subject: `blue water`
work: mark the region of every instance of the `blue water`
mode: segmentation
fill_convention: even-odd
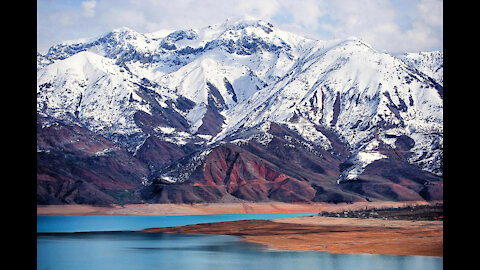
[[[44,270],[79,270],[92,269],[96,270],[111,269],[119,270],[132,269],[201,270],[213,269],[244,270],[266,269],[323,270],[345,269],[366,270],[385,269],[426,270],[443,269],[443,258],[437,257],[334,254],[310,251],[272,251],[261,245],[241,241],[236,236],[171,234],[132,232],[99,232],[111,227],[129,230],[137,228],[183,225],[188,221],[196,223],[228,220],[250,219],[252,215],[210,215],[208,216],[168,217],[164,216],[150,217],[150,221],[158,222],[152,225],[148,223],[149,218],[140,216],[69,216],[46,216],[37,218],[37,230],[51,231],[55,229],[62,230],[62,233],[37,233],[37,269]],[[255,214],[255,218],[271,218],[271,214]],[[75,230],[82,231],[98,231],[86,233],[68,233]],[[280,217],[274,213],[275,218]]]
[[[37,216],[37,232],[76,232],[99,231],[111,231],[140,230],[146,228],[179,226],[193,224],[230,221],[253,219],[270,219],[301,216],[309,216],[317,214],[315,213],[270,213],[266,214],[230,214],[208,215],[165,216]]]

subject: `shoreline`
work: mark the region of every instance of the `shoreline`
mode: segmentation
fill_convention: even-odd
[[[152,228],[141,230],[147,233],[176,233],[199,234],[232,235],[239,236],[245,241],[264,245],[268,248],[279,250],[319,251],[342,254],[367,254],[432,256],[443,257],[443,221],[419,221],[397,220],[342,218],[315,216],[308,216],[266,220],[249,220],[209,223],[174,227]]]
[[[37,215],[200,215],[223,214],[265,213],[318,213],[324,211],[332,212],[371,209],[375,208],[378,209],[394,207],[402,207],[416,205],[430,205],[437,202],[415,201],[392,202],[386,201],[381,201],[377,202],[366,202],[330,204],[328,203],[294,203],[272,202],[250,202],[228,203],[208,203],[186,204],[139,204],[117,205],[102,206],[84,205],[37,205]]]
[[[428,214],[439,213],[436,204],[444,202],[421,202],[366,202],[349,204],[345,203],[338,204],[316,203],[302,204],[273,202],[251,203],[158,204],[121,205],[103,206],[75,205],[61,205],[37,206],[37,215],[179,215],[243,214],[248,213],[317,213],[311,216],[294,217],[266,220],[246,220],[197,224],[173,227],[153,228],[142,229],[138,232],[232,235],[239,236],[244,241],[260,244],[269,248],[277,250],[303,250],[320,251],[332,253],[356,254],[410,255],[443,257],[443,219],[434,218],[429,220],[425,220]],[[370,213],[377,214],[376,217],[371,217]]]

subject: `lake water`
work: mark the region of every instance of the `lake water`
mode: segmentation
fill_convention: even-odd
[[[244,270],[265,269],[325,270],[342,269],[368,270],[383,269],[427,270],[443,268],[443,259],[439,257],[331,254],[325,252],[303,251],[278,251],[270,250],[261,245],[241,241],[237,236],[172,234],[131,232],[99,232],[111,228],[118,230],[136,230],[140,228],[185,225],[185,222],[197,223],[232,220],[251,219],[251,214],[242,214],[238,215],[172,216],[51,216],[37,216],[37,257],[37,269],[44,270],[78,270],[93,269],[97,270],[110,269],[120,270],[129,269],[203,270],[212,269]],[[281,214],[254,214],[253,218],[266,219],[282,217]],[[98,231],[87,233],[71,233],[71,231]],[[56,229],[62,233],[52,233]]]
[[[164,216],[37,216],[37,232],[75,232],[98,231],[112,231],[139,230],[147,228],[179,226],[193,224],[230,221],[253,219],[269,219],[302,216],[308,216],[315,215],[318,213],[269,213],[265,214],[229,214],[207,215]]]

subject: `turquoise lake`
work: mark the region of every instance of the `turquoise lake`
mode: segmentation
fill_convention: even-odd
[[[207,215],[164,216],[37,216],[37,232],[76,232],[99,231],[114,231],[139,230],[147,228],[160,227],[180,226],[184,225],[204,223],[242,220],[253,219],[269,219],[300,216],[308,216],[315,215],[318,213],[270,213],[266,214],[229,214]]]
[[[267,219],[306,215],[312,215],[312,213],[294,214],[252,214],[173,216],[37,216],[37,269],[48,270],[123,269],[173,269],[192,269],[196,270],[211,269],[240,269],[244,270],[263,269],[327,270],[339,269],[372,270],[379,269],[426,270],[443,268],[443,258],[422,256],[391,256],[362,254],[356,255],[309,251],[283,251],[271,250],[261,245],[241,241],[239,237],[233,236],[145,233],[132,231],[150,227],[162,227],[211,222],[250,219]],[[124,232],[104,232],[104,231],[123,231]],[[88,233],[75,233],[88,231],[92,231]]]

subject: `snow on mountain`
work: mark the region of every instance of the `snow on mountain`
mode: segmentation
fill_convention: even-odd
[[[111,137],[119,135],[127,136],[141,133],[141,129],[134,123],[133,116],[138,111],[143,111],[150,114],[150,105],[143,102],[134,90],[136,81],[131,79],[125,70],[112,60],[87,51],[83,51],[61,61],[56,62],[40,70],[37,75],[37,111],[45,115],[61,119],[67,119],[85,125],[92,131]]]
[[[335,132],[350,149],[351,155],[348,161],[355,164],[342,172],[339,181],[355,179],[369,163],[386,157],[383,151],[387,148],[395,149],[398,137],[407,136],[415,142],[409,162],[438,175],[442,175],[443,137],[443,101],[441,96],[443,80],[443,52],[408,54],[398,58],[385,53],[380,53],[356,37],[343,40],[319,41],[309,39],[277,29],[270,23],[252,19],[241,19],[197,29],[166,31],[142,34],[127,28],[121,28],[96,38],[61,43],[50,48],[46,55],[37,54],[37,111],[41,114],[60,119],[67,119],[115,141],[124,143],[131,149],[139,150],[150,136],[178,145],[205,142],[207,148],[229,139],[232,135],[245,133],[244,139],[256,138],[264,143],[269,144],[269,123],[282,123],[310,142],[326,150],[332,150],[332,143],[319,127]],[[147,124],[143,119],[149,115],[156,121]],[[156,125],[147,131],[146,125]],[[187,123],[184,128],[178,121]]]
[[[63,42],[51,47],[47,52],[46,57],[51,60],[62,60],[82,51],[89,51],[108,58],[116,59],[120,63],[121,61],[138,60],[142,57],[146,57],[154,50],[158,43],[144,35],[126,27],[122,27],[96,38],[88,39],[82,39]]]
[[[43,55],[37,52],[37,71],[47,65],[51,64],[52,62]]]
[[[384,137],[406,135],[415,137],[417,152],[432,153],[433,141],[438,139],[430,133],[442,134],[443,128],[443,103],[438,91],[430,81],[393,56],[376,52],[372,47],[357,39],[351,39],[339,43],[335,46],[312,52],[303,59],[280,81],[259,91],[250,99],[234,108],[228,117],[229,123],[222,136],[237,131],[238,127],[244,128],[258,125],[266,121],[277,122],[286,122],[295,115],[314,123],[329,127],[338,132],[356,155],[363,155],[363,150],[373,143],[383,143],[395,148],[394,140],[383,139]],[[441,165],[438,150],[428,166],[438,169]],[[223,139],[219,135],[218,140]]]
[[[420,71],[436,80],[439,84],[443,85],[443,51],[433,51],[431,52],[407,53],[400,55],[399,58],[406,62],[409,66],[410,65],[414,67]]]

